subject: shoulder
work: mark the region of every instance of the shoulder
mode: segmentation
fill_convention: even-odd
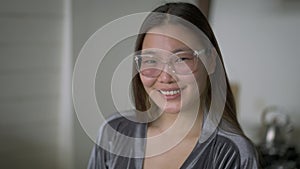
[[[233,133],[222,130],[221,129],[218,133],[218,137],[221,138],[222,138],[223,142],[225,142],[229,144],[237,150],[241,156],[245,157],[249,156],[256,155],[256,151],[255,147],[251,141],[246,137],[245,136]]]
[[[258,157],[256,149],[252,142],[246,137],[245,136],[229,132],[223,130],[219,130],[217,135],[216,138],[216,148],[220,151],[220,155],[222,154],[226,157],[227,154],[231,154],[229,155],[237,157],[235,159],[239,161],[238,162],[242,168],[249,168],[253,169],[258,168]]]
[[[115,113],[106,119],[106,123],[105,121],[104,126],[110,125],[112,128],[117,129],[125,127],[129,125],[133,125],[133,121],[130,120],[130,116],[133,116],[133,111],[132,113],[130,112],[126,112],[126,115],[123,114],[125,113],[121,113],[117,112],[118,113]]]
[[[136,130],[141,128],[146,124],[142,123],[141,123],[136,120],[136,116],[135,111],[131,110],[133,111],[120,112],[122,113],[118,112],[113,114],[107,118],[105,120],[101,126],[99,136],[108,135],[112,136],[112,133],[116,134],[118,133],[133,137],[133,134],[138,134],[136,133],[137,131]]]

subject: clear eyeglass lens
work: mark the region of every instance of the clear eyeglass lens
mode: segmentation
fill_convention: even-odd
[[[152,54],[145,54],[137,55],[136,58],[136,62],[138,70],[142,75],[149,77],[156,77],[160,75],[161,72],[165,67],[167,63],[173,69],[176,74],[185,75],[193,73],[197,67],[197,60],[198,62],[197,56],[194,51],[190,50],[192,51],[184,51],[176,53],[171,55],[171,60],[170,58],[168,62],[165,62],[161,56],[162,55]]]

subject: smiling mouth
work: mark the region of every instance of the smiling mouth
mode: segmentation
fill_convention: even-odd
[[[170,96],[175,95],[180,93],[180,89],[176,90],[159,90],[160,93],[164,95]]]

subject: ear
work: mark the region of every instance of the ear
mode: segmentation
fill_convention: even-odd
[[[216,68],[216,59],[218,56],[218,54],[215,48],[214,47],[210,49],[208,53],[206,58],[206,62],[207,66],[206,69],[208,73],[208,75],[210,75],[214,73]]]

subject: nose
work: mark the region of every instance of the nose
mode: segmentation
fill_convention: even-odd
[[[168,84],[176,82],[176,77],[174,71],[171,67],[172,66],[166,65],[165,67],[160,74],[157,79],[159,82],[164,83],[168,83]]]

